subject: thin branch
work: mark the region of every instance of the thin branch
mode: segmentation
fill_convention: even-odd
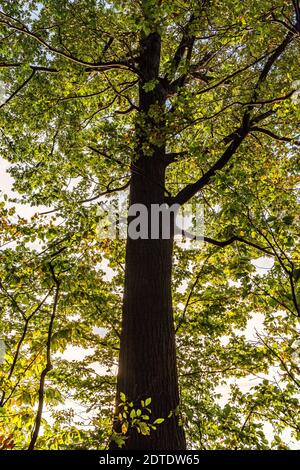
[[[39,348],[41,349],[39,351],[27,365],[22,372],[22,374],[15,383],[8,396],[4,399],[3,403],[1,403],[1,407],[4,407],[9,400],[10,400],[17,388],[18,388],[20,383],[24,377],[27,371],[28,371],[39,356],[41,353],[43,348]]]
[[[94,201],[98,199],[103,196],[127,189],[129,187],[130,183],[130,178],[125,184],[119,187],[113,188],[108,187],[116,180],[111,180],[107,187],[106,191],[101,192],[89,198],[76,201],[74,203],[81,204]],[[45,212],[40,213],[39,215],[47,215],[58,211],[60,210],[65,206],[60,206],[56,208]]]
[[[95,70],[101,70],[122,69],[134,71],[130,64],[126,61],[97,62],[92,63],[79,59],[72,55],[66,53],[52,46],[48,43],[42,38],[32,31],[28,29],[28,27],[18,20],[6,14],[2,11],[0,11],[0,15],[6,19],[0,19],[0,23],[6,26],[11,29],[15,30],[32,38],[43,46],[49,51],[62,57],[78,65],[84,66],[90,69]],[[12,24],[10,21],[17,23],[18,24]]]
[[[116,158],[109,155],[101,150],[90,145],[86,147],[88,148],[88,149],[104,157],[109,160],[118,164],[121,166],[124,166],[124,162]]]
[[[216,172],[222,170],[230,160],[245,138],[248,133],[249,132],[243,129],[240,129],[236,132],[233,140],[219,159],[199,180],[192,184],[188,185],[184,188],[173,198],[172,197],[170,203],[176,203],[182,205],[190,199],[197,193],[205,186],[209,183],[212,177],[215,176]]]
[[[17,345],[16,351],[14,355],[13,361],[8,374],[7,379],[10,380],[12,376],[18,360],[21,348],[26,336],[29,324],[29,323],[32,318],[41,308],[49,296],[52,290],[52,288],[51,288],[46,295],[40,302],[37,306],[31,313],[28,317],[26,317],[24,312],[23,318],[25,318],[25,321],[22,333]],[[0,402],[0,407],[3,406],[6,394],[5,395],[5,391],[3,391]],[[15,301],[13,305],[16,305]],[[11,295],[10,298],[12,298]]]
[[[300,145],[300,141],[288,137],[280,136],[269,130],[264,128],[256,127],[256,126],[251,128],[251,132],[258,132],[263,133],[276,140],[286,142],[292,143],[298,146]]]
[[[71,95],[64,97],[58,99],[58,102],[68,101],[74,99],[88,98],[91,97],[98,96],[103,93],[110,89],[110,87],[107,87],[103,89],[103,90],[92,93],[80,95]]]
[[[290,98],[295,92],[297,90],[293,90],[287,94],[283,96],[267,100],[257,101],[256,102],[240,103],[241,104],[244,106],[259,106],[267,104],[270,104],[286,100]]]
[[[12,294],[9,293],[9,292],[4,286],[0,278],[0,287],[7,297],[10,299],[12,304],[16,309],[22,316],[25,320],[26,318],[26,316],[24,310],[20,307],[18,303],[15,299]]]
[[[282,42],[273,52],[267,61],[259,77],[258,81],[256,85],[254,94],[255,100],[256,102],[256,98],[258,90],[261,85],[266,79],[275,63],[283,53],[287,47],[291,42],[294,36],[290,31],[286,36],[284,40]]]
[[[203,264],[195,279],[195,280],[192,285],[189,293],[184,307],[183,312],[178,322],[178,324],[175,330],[176,335],[179,329],[180,329],[186,318],[186,316],[187,310],[190,304],[190,301],[194,292],[195,287],[196,287],[201,276],[203,272],[204,267],[206,266],[209,259],[214,253],[209,253],[204,260]]]
[[[183,58],[186,51],[187,50],[191,51],[192,47],[193,49],[194,40],[195,40],[194,36],[190,36],[189,31],[190,28],[195,19],[195,15],[196,14],[192,13],[187,23],[183,29],[183,33],[182,38],[176,50],[173,58],[171,62],[171,69],[174,76],[179,66],[179,65]]]
[[[135,109],[135,110],[139,111],[138,105],[137,107],[126,94],[125,96],[124,93],[124,92],[136,85],[138,82],[138,80],[133,81],[126,85],[123,89],[119,91],[114,85],[108,77],[107,74],[104,74],[106,79],[110,86],[113,90],[117,96],[124,98],[127,100],[131,108]]]
[[[53,326],[56,315],[59,296],[60,282],[56,276],[52,264],[50,264],[50,269],[54,282],[56,286],[53,304],[53,307],[48,329],[47,343],[46,356],[46,365],[41,374],[38,395],[39,396],[38,405],[34,427],[31,440],[28,447],[28,450],[34,450],[35,445],[39,434],[41,424],[44,402],[44,392],[46,375],[54,368],[51,361],[51,345]]]
[[[125,184],[119,187],[110,189],[109,186],[112,182],[109,183],[108,188],[107,190],[92,197],[87,199],[80,200],[77,202],[81,203],[85,203],[93,201],[105,195],[113,193],[118,191],[122,191],[128,188],[130,184],[130,178]]]
[[[235,242],[238,242],[243,243],[256,249],[261,251],[270,256],[274,256],[274,253],[268,250],[267,248],[238,236],[234,236],[229,239],[224,241],[218,241],[214,239],[207,237],[203,237],[203,240],[208,243],[212,244],[219,247],[225,247],[230,245]]]
[[[34,68],[29,76],[6,100],[0,105],[0,109],[1,109],[7,104],[23,89],[31,80],[34,76],[36,72],[36,71]]]
[[[215,84],[201,90],[196,95],[200,95],[219,87],[220,85],[224,84],[236,76],[256,65],[266,58],[268,55],[267,53],[256,59],[252,62],[234,72],[220,80]]]
[[[268,344],[262,337],[262,336],[257,333],[257,335],[262,342],[265,346],[280,362],[283,368],[286,372],[290,379],[294,382],[296,386],[300,389],[300,383],[294,376],[294,375],[289,369],[284,361],[278,353],[271,347]]]
[[[296,290],[293,278],[293,271],[288,274],[290,286],[291,287],[292,295],[293,302],[298,315],[300,318],[300,305],[299,305],[296,293]]]

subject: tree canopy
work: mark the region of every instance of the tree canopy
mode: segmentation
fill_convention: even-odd
[[[205,237],[201,249],[175,244],[172,282],[180,397],[180,407],[175,410],[191,449],[286,449],[300,438],[299,401],[300,374],[299,363],[300,270],[299,249],[299,158],[300,80],[299,69],[300,7],[298,1],[176,0],[84,0],[0,1],[1,56],[0,75],[3,93],[0,109],[1,157],[9,162],[16,196],[2,194],[0,209],[0,336],[7,350],[0,369],[0,447],[19,449],[106,449],[112,438],[121,446],[135,414],[120,418],[123,424],[120,434],[112,430],[120,335],[125,256],[125,241],[98,238],[99,205],[125,193],[138,169],[135,165],[137,142],[143,141],[143,155],[153,159],[153,149],[166,145],[166,174],[164,191],[167,202],[185,203],[192,200],[205,205]],[[147,78],[142,75],[141,50],[154,35],[153,56],[160,49],[157,72],[150,70]],[[142,434],[155,433],[161,423],[151,420],[151,401],[136,425]],[[154,100],[146,111],[139,106],[142,94],[164,97],[164,106]],[[26,220],[16,202],[34,206],[36,213]]]

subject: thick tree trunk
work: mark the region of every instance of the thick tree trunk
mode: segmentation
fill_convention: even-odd
[[[118,382],[118,395],[123,391],[129,401],[133,401],[135,408],[140,408],[140,400],[151,397],[152,420],[156,418],[166,418],[164,422],[157,426],[157,430],[151,431],[151,435],[146,437],[132,430],[124,448],[133,449],[185,449],[185,441],[183,429],[178,426],[178,417],[167,418],[171,410],[175,410],[179,403],[176,365],[175,336],[173,322],[171,288],[172,240],[131,240],[129,237],[127,245],[125,288]],[[141,181],[134,181],[132,191],[136,197],[144,187]],[[145,193],[140,195],[140,202]]]
[[[125,445],[125,449],[178,450],[185,449],[185,438],[183,428],[178,425],[178,416],[167,416],[179,406],[179,397],[176,364],[175,334],[173,320],[171,285],[173,237],[169,239],[140,239],[134,240],[129,237],[127,242],[123,318],[120,351],[117,391],[117,406],[121,392],[139,409],[141,400],[151,397],[151,421],[157,418],[166,418],[149,436],[144,436],[130,427]],[[137,137],[137,160],[133,162],[130,195],[130,204],[144,204],[150,211],[151,205],[165,203],[165,139],[153,145],[153,136],[164,135],[165,96],[159,85],[152,91],[147,93],[142,85],[158,78],[160,55],[160,38],[157,33],[153,33],[143,39],[141,45],[140,70],[142,77],[140,87],[140,107],[142,120],[137,123],[136,131]],[[156,118],[147,114],[153,104],[161,109]],[[145,155],[145,143],[151,148],[151,155]],[[151,229],[151,220],[149,220],[149,232]]]

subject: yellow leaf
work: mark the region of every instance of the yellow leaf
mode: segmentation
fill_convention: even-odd
[[[122,426],[121,431],[122,429],[122,434],[126,434],[128,429],[128,423],[123,423]]]

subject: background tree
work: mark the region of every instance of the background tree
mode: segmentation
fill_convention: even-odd
[[[297,126],[299,115],[297,98],[298,43],[300,27],[299,2],[172,1],[104,2],[82,0],[59,2],[11,2],[1,6],[0,21],[3,33],[1,72],[6,94],[1,109],[2,155],[12,163],[11,172],[23,202],[51,207],[49,212],[29,223],[4,224],[4,239],[18,237],[17,248],[3,250],[2,292],[6,339],[14,348],[8,361],[3,394],[11,400],[27,368],[40,403],[45,394],[44,379],[54,383],[64,377],[66,387],[77,390],[79,399],[97,405],[112,393],[113,379],[98,382],[91,368],[75,380],[67,374],[70,365],[58,360],[54,371],[50,352],[66,346],[68,340],[86,347],[98,342],[93,359],[111,363],[120,344],[116,415],[113,435],[96,435],[90,430],[85,436],[87,446],[110,439],[112,447],[124,443],[126,448],[159,449],[185,449],[184,423],[188,420],[187,436],[192,447],[268,448],[262,425],[266,414],[278,432],[285,426],[299,434],[299,425],[291,417],[297,404],[298,368],[291,359],[296,350],[297,323],[299,315],[299,255],[296,240],[299,219],[297,207]],[[205,202],[206,238],[202,250],[183,250],[170,240],[127,240],[126,255],[122,241],[96,241],[97,203],[130,186],[130,203],[183,205],[192,199]],[[267,383],[260,380],[254,392],[245,394],[234,386],[226,407],[218,403],[215,387],[231,377],[243,377],[262,373]],[[248,319],[263,312],[265,332],[254,344],[236,332],[246,328]],[[263,278],[254,273],[253,259],[263,256],[273,259],[273,267]],[[19,351],[29,342],[27,323],[35,318],[37,334],[22,366]],[[123,407],[142,408],[151,397],[151,414],[137,421],[134,412],[130,417]],[[94,326],[106,327],[105,347],[110,352],[99,354],[100,342],[93,333]],[[109,281],[102,276],[101,262],[105,256],[116,275]],[[33,373],[30,356],[39,345],[43,349],[38,370]],[[11,311],[20,314],[16,327],[18,338],[11,338]],[[36,432],[41,418],[31,410],[29,421]],[[279,382],[271,385],[272,366],[282,371]],[[181,403],[179,395],[174,333],[177,337]],[[92,380],[102,391],[93,395],[88,390]],[[40,252],[27,244],[34,241],[44,244]],[[121,326],[119,311],[122,293],[124,297]],[[47,424],[39,445],[46,445]],[[38,442],[33,430],[31,449]],[[62,428],[62,417],[57,415],[57,426]],[[277,436],[273,445],[282,446],[281,439]],[[172,263],[174,311],[172,305]]]

